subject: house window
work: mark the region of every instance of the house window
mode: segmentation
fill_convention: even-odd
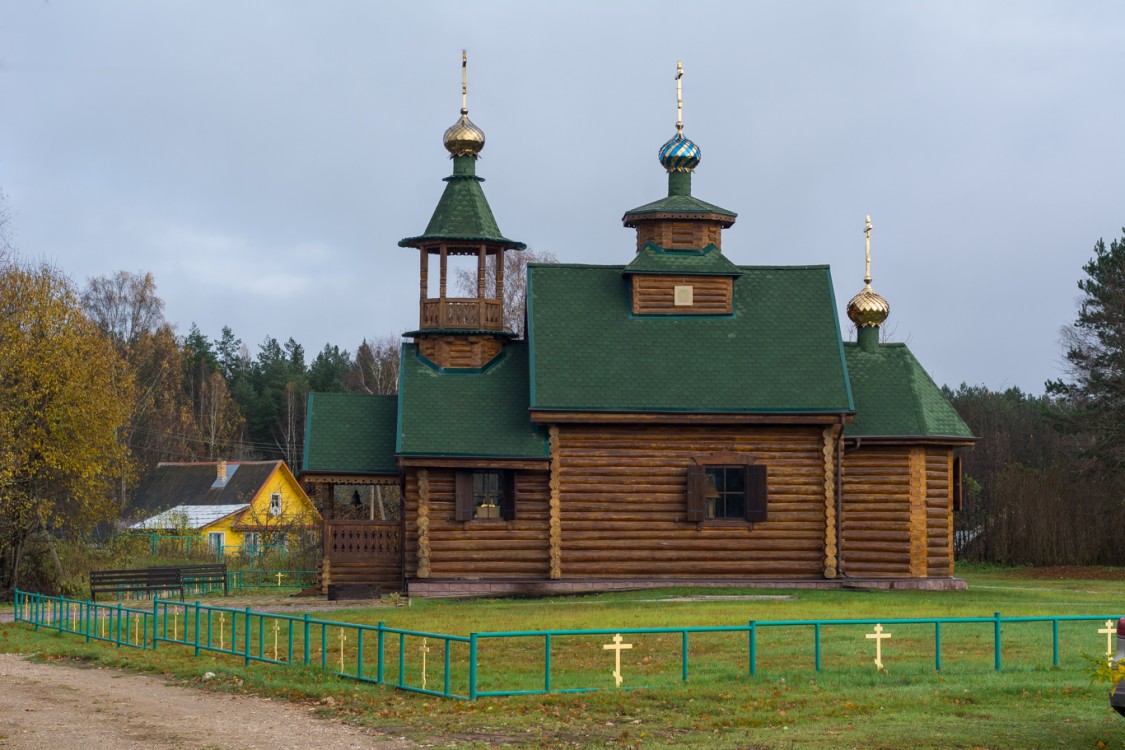
[[[281,493],[271,493],[270,500],[269,512],[271,516],[280,516],[282,511],[281,499],[282,499]]]
[[[511,520],[515,519],[516,495],[514,471],[494,470],[457,470],[455,474],[455,519],[460,521],[479,520]]]
[[[721,521],[725,520],[766,521],[768,506],[767,467],[754,464],[704,465],[694,463],[688,466],[687,479],[687,520],[695,522]]]
[[[225,536],[224,532],[209,532],[208,537],[209,548],[210,552],[220,558],[224,557],[224,540]]]
[[[243,538],[242,553],[244,557],[252,558],[256,557],[260,550],[260,541],[258,532],[246,532]]]

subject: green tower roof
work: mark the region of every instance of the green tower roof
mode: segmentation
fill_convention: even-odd
[[[489,242],[503,245],[508,248],[520,250],[525,249],[526,244],[505,238],[501,233],[480,184],[484,180],[475,174],[475,156],[454,156],[454,174],[444,179],[447,184],[442,196],[423,235],[403,239],[398,244],[403,247],[417,247],[428,241],[444,241]]]

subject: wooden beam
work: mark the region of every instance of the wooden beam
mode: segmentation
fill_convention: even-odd
[[[560,475],[561,465],[559,453],[559,430],[557,426],[551,426],[549,430],[550,462],[549,501],[549,577],[554,580],[561,579],[561,557],[562,539],[560,501]]]
[[[430,510],[429,495],[429,473],[427,469],[423,469],[418,472],[418,488],[419,496],[416,525],[418,530],[417,553],[417,578],[428,578],[431,572],[430,557],[431,552],[429,534],[429,514]]]
[[[838,427],[832,426],[823,429],[823,446],[822,451],[823,461],[824,511],[825,528],[824,537],[824,577],[833,580],[838,575],[837,562],[836,512],[835,483],[836,435]]]
[[[926,477],[926,463],[925,448],[915,447],[910,450],[909,471],[910,487],[909,491],[910,505],[910,573],[912,577],[925,577],[927,573],[927,554]]]

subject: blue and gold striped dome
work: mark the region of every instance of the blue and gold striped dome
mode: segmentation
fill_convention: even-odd
[[[701,161],[701,149],[693,142],[678,132],[675,136],[660,148],[659,157],[661,163],[668,172],[692,172]]]

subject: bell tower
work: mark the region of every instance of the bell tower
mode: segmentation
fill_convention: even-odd
[[[424,234],[400,240],[399,246],[417,248],[420,256],[420,307],[419,330],[404,334],[415,338],[419,353],[442,369],[482,368],[502,351],[504,341],[515,336],[507,328],[503,313],[505,251],[523,251],[527,245],[506,238],[501,234],[481,186],[483,179],[476,175],[476,162],[485,144],[484,132],[468,118],[467,97],[467,55],[462,51],[462,104],[458,121],[445,131],[443,142],[453,161],[453,174],[445,178],[446,186]],[[449,296],[448,261],[450,256],[470,256],[476,259],[475,295],[471,297]],[[437,297],[431,296],[429,292],[431,265],[436,258],[438,276]]]

